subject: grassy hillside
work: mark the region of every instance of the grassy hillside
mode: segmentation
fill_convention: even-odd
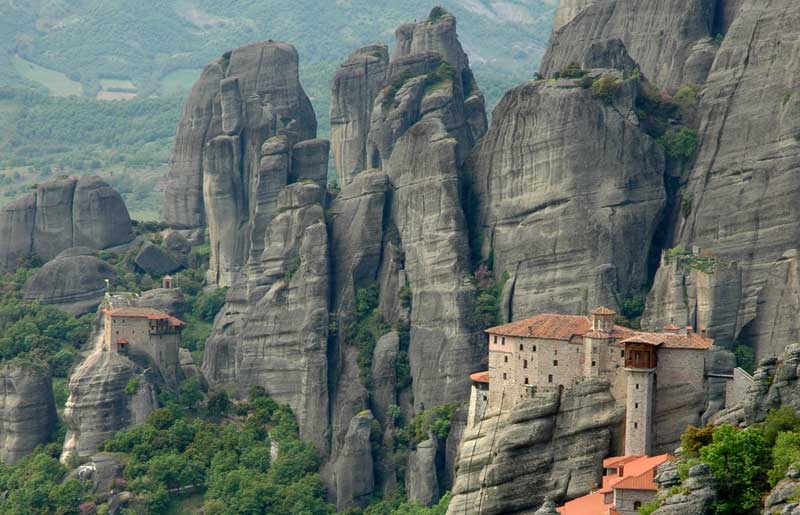
[[[0,204],[14,198],[35,182],[53,173],[96,171],[141,174],[127,200],[136,216],[152,216],[161,199],[156,184],[166,171],[173,133],[186,95],[205,63],[232,47],[267,38],[291,41],[300,52],[302,81],[317,111],[321,136],[327,136],[330,84],[338,64],[357,46],[377,41],[393,44],[393,30],[401,23],[424,17],[437,2],[453,12],[459,18],[459,33],[490,106],[496,103],[505,90],[531,77],[545,47],[556,0],[407,0],[401,3],[387,0],[299,0],[292,2],[269,0],[142,0],[133,3],[114,0],[0,0],[0,175]]]

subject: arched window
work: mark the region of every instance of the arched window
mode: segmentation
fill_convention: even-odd
[[[639,510],[637,509],[641,508],[642,504],[640,501],[636,501],[633,506],[634,508],[634,510]]]
[[[522,351],[523,349],[523,344],[520,344],[519,346],[519,350]]]

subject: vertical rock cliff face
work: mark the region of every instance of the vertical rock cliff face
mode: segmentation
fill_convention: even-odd
[[[40,184],[36,191],[19,199],[0,210],[0,271],[12,271],[28,257],[36,256],[47,262],[66,249],[79,246],[102,249],[126,243],[134,238],[128,211],[120,195],[97,176],[88,176],[79,178],[61,179]]]
[[[357,51],[339,70],[333,93],[333,147],[341,184],[348,184],[366,168],[379,168],[388,176],[390,205],[386,227],[393,227],[392,238],[385,238],[380,277],[382,310],[388,320],[396,320],[398,288],[406,285],[412,293],[410,350],[414,403],[417,409],[463,398],[468,390],[467,374],[479,365],[483,351],[476,343],[468,319],[474,292],[470,277],[468,234],[461,200],[462,178],[461,166],[468,151],[486,130],[484,103],[457,37],[455,19],[447,12],[419,23],[403,25],[396,32],[396,46],[388,64],[383,50],[372,46]],[[346,92],[365,92],[355,95]]]
[[[775,288],[785,291],[786,285],[769,281],[770,268],[785,252],[796,248],[798,237],[798,172],[800,168],[800,70],[797,65],[800,48],[800,5],[792,1],[748,2],[743,3],[724,40],[712,68],[700,103],[699,150],[685,189],[684,197],[692,199],[691,215],[675,232],[685,247],[695,246],[725,261],[738,263],[741,274],[741,300],[726,317],[736,317],[736,334],[757,315],[759,301],[780,295]],[[753,341],[760,355],[793,341],[758,340]],[[771,322],[762,319],[757,323],[762,326]]]
[[[328,235],[322,204],[324,193],[317,184],[297,183],[284,188],[279,194],[276,206],[276,215],[271,221],[264,237],[264,252],[257,258],[249,261],[239,284],[230,290],[228,301],[218,316],[211,336],[206,345],[203,370],[210,384],[230,386],[244,396],[252,385],[261,385],[277,402],[289,404],[298,418],[301,436],[314,443],[324,456],[328,451],[328,376],[327,353],[329,294],[330,289]]]
[[[48,441],[57,422],[57,418],[50,374],[46,366],[22,363],[10,363],[0,367],[0,463],[11,465],[28,455],[39,445]]]
[[[509,91],[495,110],[491,128],[474,151],[469,167],[480,202],[482,230],[494,255],[495,271],[509,274],[506,314],[515,320],[537,312],[585,313],[593,305],[615,305],[615,295],[639,291],[647,281],[647,255],[666,200],[664,185],[664,155],[653,139],[640,130],[634,108],[638,91],[637,81],[624,81],[613,103],[606,103],[579,85],[579,80],[563,80],[553,83],[538,80]],[[596,79],[602,72],[598,71],[589,74]]]
[[[264,233],[272,216],[276,196],[292,172],[278,155],[291,153],[296,144],[316,137],[316,120],[312,107],[299,82],[297,51],[287,43],[269,41],[236,49],[208,65],[190,94],[177,133],[166,190],[165,219],[173,228],[202,230],[207,225],[212,249],[210,280],[222,286],[231,286],[247,261],[251,246],[259,250]],[[327,162],[327,143],[298,148],[299,162]],[[265,141],[275,136],[285,137],[284,148],[261,148]],[[322,172],[318,168],[313,179]]]
[[[621,40],[646,77],[659,86],[673,90],[685,83],[703,84],[716,49],[712,41],[716,4],[716,0],[669,0],[658,2],[643,2],[636,0],[563,0],[559,8],[553,33],[541,66],[541,74],[548,77],[571,63],[583,64],[592,45],[615,39]]]
[[[548,497],[560,501],[588,493],[591,485],[600,483],[602,471],[599,464],[612,450],[612,432],[624,414],[617,408],[608,383],[593,379],[579,384],[570,390],[537,393],[535,397],[518,403],[513,410],[500,413],[490,413],[478,424],[467,430],[462,441],[452,499],[447,514],[489,514],[534,512]]]
[[[146,378],[135,364],[120,354],[109,352],[101,347],[96,349],[72,374],[69,385],[70,394],[64,410],[64,416],[67,432],[62,452],[62,460],[66,460],[73,452],[79,456],[89,456],[97,452],[104,441],[112,437],[118,431],[133,426],[143,424],[148,416],[158,405],[157,394],[151,381]],[[136,391],[132,391],[127,385],[138,384]]]
[[[647,305],[641,321],[643,327],[652,330],[659,330],[665,326],[676,324],[682,327],[689,325],[704,329],[707,335],[714,338],[717,345],[728,346],[734,341],[737,333],[737,313],[741,292],[741,273],[736,263],[720,263],[711,270],[704,271],[685,267],[676,262],[668,262],[662,258],[661,264],[656,273],[653,285],[647,299]]]
[[[331,114],[331,138],[335,163],[340,185],[344,186],[350,183],[354,175],[369,168],[369,161],[366,151],[366,142],[370,124],[370,115],[375,99],[384,85],[389,61],[388,49],[381,45],[370,45],[357,50],[350,55],[337,72],[333,84]]]

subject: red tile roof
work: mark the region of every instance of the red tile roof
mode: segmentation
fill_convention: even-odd
[[[601,306],[596,308],[591,311],[591,314],[598,315],[615,315],[618,313],[617,312],[604,306]]]
[[[127,339],[123,338],[120,338],[116,340],[117,345],[118,344],[129,344],[129,342]]]
[[[171,326],[178,326],[185,325],[185,323],[179,319],[171,316],[166,312],[150,308],[130,307],[122,307],[104,311],[113,318],[146,318],[150,320],[168,320]]]
[[[638,332],[633,336],[620,343],[644,343],[664,348],[704,350],[710,348],[713,344],[713,339],[707,338],[697,333],[689,332],[685,334],[667,333],[654,333]]]
[[[489,383],[489,372],[487,371],[482,371],[484,372],[480,372],[474,373],[470,375],[470,379],[475,382],[485,383]]]
[[[545,339],[569,341],[574,335],[583,336],[592,331],[592,325],[590,319],[584,316],[553,314],[541,314],[522,320],[487,329],[486,333],[508,336],[539,338]],[[620,326],[614,326],[611,336],[615,338],[625,338],[635,334],[633,330]]]
[[[656,468],[669,459],[669,455],[664,454],[657,456],[626,456],[609,458],[603,461],[603,466],[607,468],[615,468],[624,463],[622,476],[614,475],[604,476],[603,480],[604,488],[566,503],[565,505],[556,509],[560,515],[612,515],[616,513],[613,503],[613,496],[611,503],[605,503],[605,495],[616,489],[641,490],[657,490],[654,480]]]
[[[603,460],[603,468],[616,468],[622,465],[631,461],[637,460],[643,456],[636,455],[629,455],[625,456],[620,456],[607,458]]]

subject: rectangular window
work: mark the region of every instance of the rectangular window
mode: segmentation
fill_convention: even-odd
[[[624,349],[622,350],[621,351],[620,356],[623,357],[624,357],[625,353]]]
[[[635,409],[638,409],[639,407],[639,403],[637,403],[639,402],[635,403]]]
[[[528,362],[529,361],[525,360],[523,362],[523,368],[527,369],[528,367]]]
[[[508,361],[508,357],[506,356],[504,356],[504,362],[507,363]]]
[[[502,337],[501,342],[502,345],[505,345],[505,337]]]
[[[520,344],[519,346],[519,350],[521,351],[525,350],[523,348],[523,344]]]
[[[496,344],[497,344],[497,335],[494,335],[493,338],[493,343]]]
[[[635,429],[638,428],[638,422],[634,422],[634,427]]]
[[[596,366],[596,362],[594,361],[592,361],[592,365],[590,366],[594,367]]]
[[[548,376],[548,383],[553,383],[553,375],[551,374],[549,375]]]
[[[536,345],[533,345],[532,350],[534,352],[536,352],[537,348]]]
[[[554,351],[554,355],[557,355],[558,354],[558,350],[556,348]]]
[[[554,360],[553,362],[553,366],[558,366],[558,360]]]
[[[503,373],[503,379],[506,380],[507,378],[507,374],[505,373]]]
[[[637,384],[639,383],[635,384],[635,389],[639,390],[637,389],[639,389],[639,384]]]
[[[529,378],[527,377],[525,377],[524,382],[524,384],[528,385],[529,383]]]

